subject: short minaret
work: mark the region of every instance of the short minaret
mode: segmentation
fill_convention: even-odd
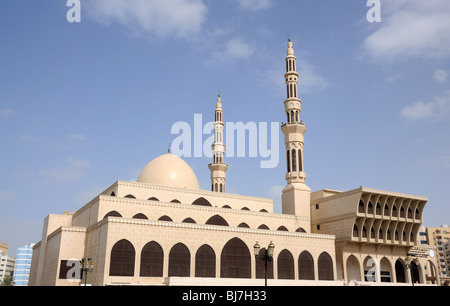
[[[212,146],[213,156],[213,163],[208,166],[211,172],[211,191],[216,192],[224,193],[225,191],[226,172],[228,169],[228,165],[224,163],[225,147],[223,140],[224,125],[223,118],[223,112],[220,94],[219,92],[215,113],[214,132],[214,142]]]
[[[287,98],[284,102],[287,121],[282,127],[282,131],[285,137],[286,157],[286,161],[287,171],[286,176],[287,186],[284,188],[282,196],[282,213],[310,218],[310,196],[311,190],[305,183],[306,175],[304,171],[303,151],[304,147],[304,136],[306,132],[306,126],[300,118],[302,101],[298,97],[298,81],[299,75],[296,71],[296,58],[294,54],[293,44],[289,38],[286,62],[286,73],[284,76],[287,88]]]

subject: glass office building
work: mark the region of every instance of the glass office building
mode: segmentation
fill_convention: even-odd
[[[30,271],[33,248],[34,244],[29,244],[21,248],[18,248],[17,252],[15,265],[14,272],[14,280],[15,286],[28,286],[29,275]]]

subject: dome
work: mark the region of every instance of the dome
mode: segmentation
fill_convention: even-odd
[[[182,188],[195,190],[199,190],[199,184],[196,175],[190,166],[180,158],[172,154],[165,154],[151,161],[142,171],[138,178],[137,182],[169,187]]]

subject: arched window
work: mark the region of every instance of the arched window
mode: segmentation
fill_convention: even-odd
[[[250,226],[249,225],[245,223],[242,223],[237,226],[240,228],[250,228]]]
[[[202,197],[198,199],[193,202],[192,205],[203,206],[207,206],[212,207],[212,204],[207,200],[204,198]]]
[[[178,243],[172,248],[169,254],[169,272],[168,277],[190,277],[190,253],[187,247],[183,243]]]
[[[364,203],[361,199],[359,202],[358,211],[360,213],[365,213],[365,210]]]
[[[265,277],[265,264],[264,260],[257,260],[256,263],[256,279],[264,279]],[[273,259],[271,262],[267,262],[267,279],[272,279],[274,278],[273,267]],[[266,250],[263,247],[259,252],[259,258],[263,258],[264,255]]]
[[[417,208],[416,207],[415,214],[415,219],[419,219],[420,217],[419,209]]]
[[[230,226],[229,225],[224,218],[218,215],[216,215],[212,217],[205,223],[208,225],[228,226]]]
[[[394,238],[397,242],[399,239],[399,237],[398,230],[395,230],[395,234]]]
[[[204,245],[196,252],[195,263],[195,277],[208,278],[216,278],[216,256],[214,250],[208,245]]]
[[[391,233],[389,228],[387,231],[387,238],[385,239],[390,240],[391,240]]]
[[[368,208],[368,214],[373,214],[373,204],[370,202],[369,201]]]
[[[250,209],[246,207],[244,207],[240,210],[245,211],[250,211]]]
[[[174,203],[181,204],[181,202],[179,200],[175,199],[173,200],[169,203]]]
[[[398,217],[397,210],[396,206],[394,204],[392,211],[392,216],[394,217]]]
[[[383,232],[382,228],[380,228],[379,233],[379,237],[377,237],[381,240],[383,240]]]
[[[191,218],[187,218],[183,220],[182,223],[186,223],[195,224],[197,223]]]
[[[300,148],[298,151],[298,156],[299,162],[298,164],[299,172],[303,172],[303,166],[302,155],[302,151]]]
[[[406,275],[405,268],[403,264],[400,260],[397,260],[395,264],[395,268],[396,278],[398,283],[406,283]]]
[[[371,237],[369,238],[374,239],[375,239],[375,231],[373,227],[371,229]]]
[[[294,264],[294,259],[291,253],[287,250],[283,250],[279,255],[277,261],[278,275],[278,279],[295,279]]]
[[[302,233],[306,233],[306,230],[301,227],[297,229],[296,232]]]
[[[218,192],[218,185],[216,182],[214,186],[214,191],[217,192]]]
[[[367,235],[366,228],[367,227],[363,226],[362,231],[362,238],[367,238]]]
[[[400,208],[400,216],[401,218],[405,218],[405,211],[402,205]]]
[[[303,251],[300,255],[298,261],[298,267],[299,279],[302,280],[313,280],[315,279],[314,270],[314,260],[311,254],[307,251]]]
[[[136,197],[130,194],[126,196],[125,197],[125,198],[136,199]]]
[[[357,237],[359,237],[358,228],[356,224],[355,224],[353,228],[353,237],[359,238]]]
[[[412,219],[412,212],[411,208],[408,208],[408,218],[411,219]]]
[[[270,230],[269,227],[264,224],[263,224],[259,226],[258,229],[269,230]]]
[[[163,277],[163,263],[164,253],[162,247],[156,242],[153,241],[146,244],[143,249],[141,253],[140,276],[143,277]]]
[[[122,215],[116,211],[113,211],[109,212],[109,213],[105,215],[103,219],[105,219],[109,217],[122,217]]]
[[[287,171],[288,173],[291,172],[290,163],[290,151],[287,151]]]
[[[279,231],[283,231],[288,232],[288,230],[285,226],[281,226],[276,230]]]
[[[228,205],[223,206],[222,208],[226,209],[230,209],[232,208]]]
[[[258,212],[268,213],[268,211],[264,209],[262,209]]]
[[[384,211],[383,215],[385,216],[389,216],[389,209],[387,204],[386,203],[384,207]]]
[[[138,215],[137,213],[134,217],[133,215],[133,219],[137,219],[148,220],[148,219],[144,214],[140,213]]]
[[[152,197],[147,200],[152,201],[158,201],[160,200],[155,197]]]
[[[381,207],[380,203],[377,203],[376,208],[376,215],[381,215]]]
[[[331,257],[328,253],[324,252],[319,257],[318,262],[318,266],[319,280],[334,280],[333,262]]]
[[[124,276],[129,277],[134,276],[135,258],[135,250],[132,244],[127,240],[124,239],[117,242],[113,247],[111,251],[110,262],[110,269],[109,276]]]
[[[293,172],[296,172],[297,170],[297,162],[296,151],[294,148],[292,151],[292,166]]]
[[[173,222],[173,220],[169,217],[165,215],[165,216],[160,217],[158,220],[158,221],[162,221]]]
[[[115,197],[116,196],[114,190],[111,194],[112,197]]]
[[[251,255],[249,250],[247,246],[243,241],[238,238],[233,238],[225,245],[222,251],[221,256],[221,278],[251,278]]]
[[[219,192],[223,193],[221,192],[223,192],[223,185],[224,184],[220,183],[219,188]]]

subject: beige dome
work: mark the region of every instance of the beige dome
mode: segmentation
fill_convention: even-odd
[[[196,175],[190,166],[180,158],[172,154],[165,154],[153,160],[143,169],[137,181],[138,182],[146,183],[156,185],[170,187],[182,188],[195,190],[199,190],[199,184]]]

